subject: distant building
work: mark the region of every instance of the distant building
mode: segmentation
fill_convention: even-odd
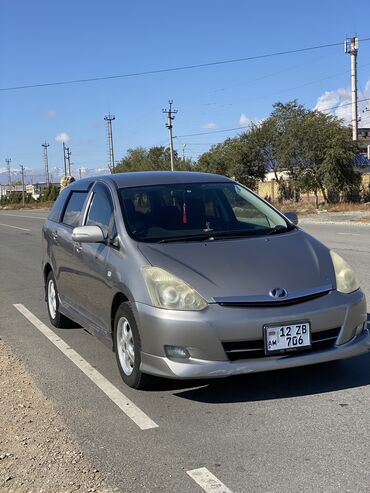
[[[368,161],[370,165],[370,162],[368,152],[370,151],[368,151],[370,144],[370,128],[359,128],[358,131],[358,141],[360,148],[360,152],[361,156],[364,156]]]
[[[30,184],[26,185],[26,193],[30,194],[36,200],[37,200],[43,195],[44,195],[47,190],[49,185],[45,182],[38,182],[40,183]],[[58,188],[59,191],[60,187],[60,183],[58,182],[56,183],[51,183],[49,184]]]
[[[14,193],[18,192],[22,192],[22,185],[0,185],[0,199],[4,197],[10,197],[11,194]]]
[[[289,180],[289,172],[285,171],[278,171],[276,174],[277,174],[278,180]],[[269,182],[272,181],[276,181],[276,177],[275,173],[272,171],[268,172],[267,172],[265,176],[265,181]]]

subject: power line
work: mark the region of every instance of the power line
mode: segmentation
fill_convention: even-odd
[[[244,126],[240,127],[237,127],[225,129],[216,130],[207,132],[203,132],[190,134],[180,135],[175,137],[175,138],[180,137],[180,138],[196,136],[207,135],[211,134],[228,132],[232,131],[241,130],[245,130],[248,128]],[[353,103],[351,102],[347,103],[345,103],[330,107],[321,109],[319,111],[323,112],[324,111],[328,111],[342,107],[351,105]],[[360,99],[356,102],[360,103],[358,102],[370,101],[370,98],[362,98],[364,99]]]
[[[319,45],[291,50],[280,51],[276,52],[233,59],[229,59],[225,60],[175,67],[138,72],[116,75],[76,79],[43,83],[12,86],[0,88],[0,92],[27,89],[41,87],[57,86],[62,85],[82,83],[116,79],[142,76],[156,74],[210,67],[226,64],[237,63],[273,57],[305,52],[332,47],[341,46],[343,42],[341,42]],[[365,42],[370,40],[370,37],[359,40]]]
[[[236,104],[244,103],[259,100],[263,100],[276,95],[283,93],[288,92],[321,82],[342,75],[347,74],[351,71],[347,70],[338,72],[328,76],[323,77],[318,79],[312,80],[296,86],[287,88],[277,91],[256,97],[252,98],[239,100],[228,103],[222,103],[221,105],[217,103],[212,103],[204,104],[209,106],[213,105],[220,106],[232,106]],[[360,66],[359,68],[368,67],[370,63],[367,63]]]
[[[338,105],[327,108],[320,109],[319,111],[324,112],[322,111],[327,111],[339,108],[346,106],[352,105],[352,102],[348,102],[350,103],[342,103]],[[370,101],[370,98],[362,98],[364,99],[359,99],[358,98],[357,103],[361,102]]]
[[[189,137],[202,135],[206,135],[218,133],[222,133],[232,131],[243,129],[245,130],[248,127],[243,126],[241,127],[236,127],[227,129],[223,129],[205,132],[195,133],[176,136],[176,138],[178,137],[182,138],[185,137]]]

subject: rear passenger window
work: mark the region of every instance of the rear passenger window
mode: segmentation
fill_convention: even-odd
[[[72,193],[68,202],[63,216],[62,223],[67,225],[73,228],[78,226],[81,214],[88,192],[81,192],[77,191]]]
[[[65,203],[65,201],[68,195],[69,191],[70,190],[66,188],[61,191],[48,216],[49,221],[59,222],[61,213]]]

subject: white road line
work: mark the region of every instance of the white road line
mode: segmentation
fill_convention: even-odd
[[[187,473],[205,492],[210,493],[232,493],[232,491],[228,488],[220,481],[206,468],[202,466],[202,468],[187,471]]]
[[[143,430],[159,427],[154,421],[153,421],[140,409],[101,374],[85,360],[72,348],[59,337],[22,304],[13,304],[14,307],[26,318],[62,352],[66,356],[95,384],[139,427]]]
[[[2,223],[0,223],[0,226],[3,226],[12,228],[21,230],[30,232],[32,230],[28,229],[19,227],[6,224]]]
[[[45,217],[30,215],[11,214],[9,214],[5,213],[0,213],[0,216],[5,217],[12,217],[29,218],[40,219],[44,220],[46,219],[46,215]]]
[[[341,232],[343,233],[336,233],[339,235],[345,235],[354,236],[358,236],[361,234],[357,233],[345,233]]]

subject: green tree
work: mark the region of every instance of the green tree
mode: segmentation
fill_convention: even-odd
[[[264,178],[265,172],[265,161],[259,147],[255,143],[256,136],[253,131],[242,133],[239,137],[226,139],[223,143],[215,145],[207,152],[200,156],[195,168],[197,171],[210,172],[227,176],[232,177],[250,187],[255,188],[258,181]]]
[[[314,192],[315,197],[320,190],[326,202],[337,201],[341,194],[351,192],[359,187],[359,174],[354,167],[354,160],[359,147],[352,141],[351,130],[347,127],[336,117],[316,111],[307,110],[304,114],[291,119],[287,124],[284,132],[281,136],[278,152],[279,168],[288,171],[296,187],[303,192]]]
[[[167,171],[171,169],[170,149],[163,146],[156,146],[148,149],[141,147],[130,149],[129,148],[126,154],[116,166],[115,168],[115,172],[141,171]],[[192,168],[192,162],[188,159],[184,160],[179,157],[176,151],[174,153],[174,166],[175,170],[183,170],[190,171]]]

